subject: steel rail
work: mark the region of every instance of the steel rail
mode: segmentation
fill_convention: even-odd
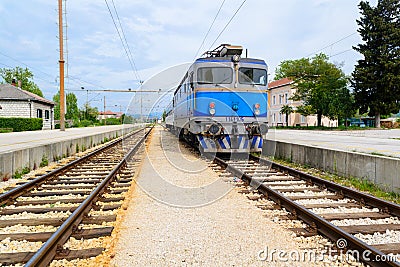
[[[379,208],[382,212],[391,214],[395,216],[400,217],[400,205],[392,202],[387,201],[351,188],[340,185],[335,183],[303,172],[268,160],[250,155],[250,159],[260,162],[262,164],[270,166],[274,169],[277,169],[283,172],[286,172],[291,175],[307,181],[331,191],[338,193],[340,195],[356,200],[361,204]]]
[[[357,259],[371,266],[381,267],[384,266],[400,266],[400,262],[390,261],[373,261],[376,259],[383,259],[387,255],[353,236],[334,225],[320,216],[317,215],[280,193],[272,189],[268,186],[259,181],[254,179],[240,170],[234,167],[216,156],[213,161],[215,162],[251,186],[255,188],[260,192],[288,211],[291,212],[294,218],[299,218],[311,226],[315,226],[318,232],[332,240],[338,241],[336,240],[343,238],[347,241],[347,250],[357,251],[359,256],[363,256]]]
[[[73,232],[78,226],[82,220],[82,219],[89,211],[92,207],[92,205],[115,177],[120,170],[125,166],[132,155],[136,152],[152,130],[152,127],[139,141],[110,173],[78,207],[58,229],[32,257],[25,265],[27,267],[33,267],[48,266],[53,259],[57,252],[57,250],[61,251],[63,245],[70,237]]]
[[[125,139],[143,130],[144,128],[137,130],[119,138],[111,142],[105,146],[99,148],[90,153],[71,162],[63,166],[30,181],[12,189],[0,195],[0,206],[9,203],[14,200],[18,197],[38,186],[44,183],[51,178],[56,176],[61,175],[78,164],[83,162],[89,159],[99,153],[115,145]]]

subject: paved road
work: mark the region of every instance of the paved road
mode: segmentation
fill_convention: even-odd
[[[321,131],[299,130],[272,130],[268,135],[269,138],[279,141],[294,143],[340,150],[349,151],[368,153],[377,153],[400,158],[400,129],[393,129],[389,130],[368,130],[346,131]]]
[[[70,128],[63,132],[59,130],[52,130],[32,131],[9,133],[0,133],[0,153],[17,150],[25,148],[39,146],[39,145],[48,144],[63,140],[75,139],[80,137],[89,136],[98,133],[102,133],[124,128],[131,126],[132,125],[113,125],[111,126],[88,127],[84,128]]]

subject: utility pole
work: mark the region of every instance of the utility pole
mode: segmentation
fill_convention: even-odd
[[[140,99],[140,121],[143,122],[142,109],[142,100],[143,96],[142,93],[142,89],[143,81],[140,80],[139,83],[140,81],[140,92],[141,90]]]
[[[103,100],[104,104],[103,113],[103,117],[104,123],[102,124],[106,125],[106,119],[105,115],[106,107],[106,96],[104,96],[104,102]]]
[[[62,0],[58,0],[59,12],[59,36],[60,56],[59,62],[60,76],[60,129],[61,131],[65,131],[65,104],[64,83],[64,63],[65,63],[63,55],[63,28],[62,7]]]

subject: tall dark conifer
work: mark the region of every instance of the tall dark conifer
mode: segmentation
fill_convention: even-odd
[[[380,116],[399,112],[400,106],[400,4],[399,0],[378,0],[377,7],[371,7],[367,1],[361,1],[359,6],[362,17],[356,22],[359,26],[358,30],[364,42],[353,48],[362,54],[364,59],[358,61],[352,74],[353,77],[352,82],[356,104],[360,109],[360,113],[364,113],[368,111],[370,116],[375,116],[375,123],[376,127],[380,127]]]

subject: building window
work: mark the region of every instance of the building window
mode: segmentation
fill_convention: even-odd
[[[42,110],[41,109],[37,109],[37,118],[43,118]]]
[[[277,121],[276,120],[276,114],[274,112],[273,117],[273,122]]]
[[[279,113],[279,122],[282,122],[282,115],[283,114]]]
[[[49,120],[48,119],[50,118],[50,114],[49,110],[45,110],[45,119]]]
[[[279,104],[282,104],[282,95],[279,95]]]
[[[274,94],[273,99],[273,105],[277,104],[276,103],[276,96]]]
[[[301,123],[305,123],[306,120],[305,119],[306,117],[302,115],[301,116]]]
[[[285,103],[288,104],[288,93],[285,93]]]

